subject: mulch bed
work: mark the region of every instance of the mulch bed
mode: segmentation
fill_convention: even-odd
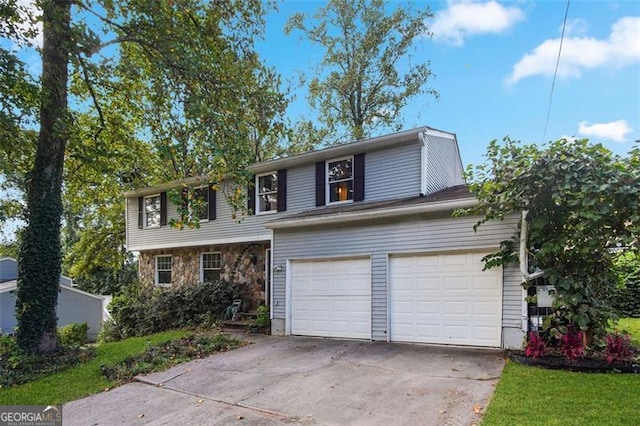
[[[545,355],[544,357],[536,358],[525,357],[522,352],[513,352],[508,355],[511,360],[524,365],[536,366],[549,369],[593,373],[615,373],[640,374],[640,364],[636,363],[632,364],[624,364],[618,363],[608,364],[605,359],[591,358],[582,358],[572,361],[563,356],[557,355]]]

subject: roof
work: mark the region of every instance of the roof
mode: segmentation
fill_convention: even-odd
[[[344,204],[336,206],[328,206],[286,216],[267,223],[266,227],[274,229],[324,224],[339,221],[342,223],[358,221],[368,219],[379,219],[385,217],[394,217],[441,211],[451,211],[462,208],[468,208],[477,204],[477,200],[466,185],[450,187],[426,196],[417,196],[399,199],[365,203]]]
[[[409,130],[357,141],[291,156],[255,163],[246,168],[254,174],[270,172],[295,166],[314,163],[318,161],[350,155],[361,152],[365,149],[370,151],[411,142],[419,142],[421,134],[427,134],[454,139],[456,134],[425,126]],[[124,197],[130,197],[150,195],[185,185],[200,185],[209,182],[209,176],[202,175],[133,190],[124,193]]]
[[[361,152],[365,149],[369,151],[415,141],[417,143],[420,139],[420,135],[424,133],[448,138],[455,139],[455,134],[424,126],[404,131],[372,138],[360,140],[353,142],[322,149],[292,156],[256,163],[248,167],[248,170],[255,174],[267,172],[315,162],[343,156],[355,154]]]
[[[7,282],[0,283],[0,294],[17,290],[17,280],[5,281]],[[61,290],[66,290],[81,294],[87,296],[98,299],[102,300],[104,298],[101,296],[86,292],[76,288],[65,285],[59,285]]]

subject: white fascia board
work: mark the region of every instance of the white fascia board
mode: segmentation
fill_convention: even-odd
[[[147,244],[133,245],[127,248],[128,251],[134,251],[138,252],[142,251],[166,249],[192,247],[197,247],[211,245],[222,245],[242,243],[267,242],[271,241],[272,236],[272,232],[267,232],[269,233],[255,235],[235,237],[231,238],[219,239],[195,240],[180,242],[156,244]]]
[[[300,227],[329,224],[358,222],[363,220],[389,218],[444,211],[450,211],[458,209],[468,208],[476,206],[478,202],[476,198],[462,198],[464,199],[451,200],[429,203],[413,206],[404,206],[382,209],[374,209],[365,211],[338,213],[314,217],[300,218],[287,220],[285,219],[266,223],[265,226],[270,229],[282,229]]]
[[[103,301],[101,300],[104,300],[103,296],[97,295],[83,291],[74,287],[66,286],[64,285],[60,285],[60,288],[64,290],[68,290],[79,294]]]
[[[427,159],[429,154],[428,151],[428,146],[427,141],[425,136],[426,132],[420,134],[421,148],[421,157],[420,161],[421,163],[420,167],[421,177],[420,176],[421,195],[426,195],[427,187],[426,183],[427,175]]]
[[[418,142],[420,134],[424,132],[436,132],[437,134],[448,135],[444,137],[452,138],[452,134],[433,129],[426,127],[421,127],[400,132],[358,141],[288,157],[253,164],[247,169],[251,172],[255,174],[274,171],[274,170],[290,168],[296,166],[309,164],[321,161],[359,153],[363,151],[368,152],[383,147],[389,147],[398,144],[406,143],[411,141]]]
[[[147,195],[154,194],[185,185],[200,185],[209,181],[209,176],[205,175],[204,176],[200,176],[183,179],[148,187],[138,189],[131,191],[124,192],[124,197],[128,198]]]
[[[443,138],[447,139],[451,139],[455,140],[456,138],[455,134],[453,133],[442,131],[437,129],[429,128],[428,127],[424,129],[425,136],[426,135]]]

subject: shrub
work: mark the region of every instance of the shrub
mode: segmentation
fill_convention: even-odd
[[[611,294],[610,299],[612,305],[619,313],[621,317],[629,317],[640,318],[640,253],[629,251],[622,254],[615,262],[615,267],[613,271],[616,275],[618,279],[618,284]]]
[[[529,339],[526,346],[525,353],[526,356],[536,358],[544,356],[546,348],[546,343],[542,337],[536,332],[529,332]]]
[[[257,315],[255,321],[255,325],[263,330],[267,330],[270,325],[269,308],[265,305],[259,305],[257,309]]]
[[[575,360],[578,358],[583,357],[584,353],[583,338],[583,332],[576,332],[569,328],[569,331],[565,334],[561,336],[560,341],[560,347],[561,351],[566,358],[570,360]]]
[[[628,335],[623,335],[617,333],[606,336],[606,342],[607,344],[605,352],[607,362],[611,364],[615,362],[623,362],[625,363],[631,361],[633,354],[631,347],[630,336]]]
[[[85,345],[87,341],[88,326],[86,322],[85,323],[73,324],[69,324],[62,327],[58,327],[57,331],[59,343],[65,346],[81,346]]]
[[[144,289],[137,283],[127,287],[121,295],[114,297],[110,305],[110,311],[113,319],[112,323],[108,322],[103,328],[101,335],[102,340],[114,340],[134,336],[141,336],[172,329],[209,325],[222,317],[227,306],[231,304],[234,299],[241,296],[241,287],[221,280],[214,282],[187,284],[173,288],[164,288]]]

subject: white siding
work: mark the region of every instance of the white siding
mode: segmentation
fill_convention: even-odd
[[[515,232],[517,224],[517,216],[501,222],[487,223],[474,232],[473,225],[479,220],[473,217],[453,218],[432,218],[424,217],[419,221],[409,220],[380,223],[356,227],[341,227],[337,224],[332,227],[323,227],[276,231],[274,238],[274,265],[286,266],[286,261],[308,257],[327,257],[345,255],[370,255],[372,262],[372,340],[387,340],[387,260],[390,253],[422,253],[483,248],[487,249],[498,248],[500,242],[511,237]],[[504,293],[509,296],[503,302],[503,317],[511,324],[515,324],[515,320],[520,318],[521,302],[516,295],[520,290],[519,283],[509,274],[510,268],[505,268]],[[285,319],[285,270],[273,273],[273,310],[274,318]]]
[[[420,166],[421,148],[421,143],[412,143],[385,150],[365,153],[365,202],[411,197],[420,195],[420,182],[421,170]]]
[[[88,325],[88,336],[90,340],[95,340],[100,329],[102,321],[102,299],[91,296],[62,286],[58,298],[57,312],[58,318],[58,327],[75,323],[82,323],[86,322]]]
[[[0,293],[0,331],[3,333],[13,333],[14,329],[17,325],[15,315],[15,296],[14,292],[7,292],[3,293]]]
[[[8,257],[0,259],[0,282],[5,281],[12,280],[17,278],[17,264],[16,260]]]

